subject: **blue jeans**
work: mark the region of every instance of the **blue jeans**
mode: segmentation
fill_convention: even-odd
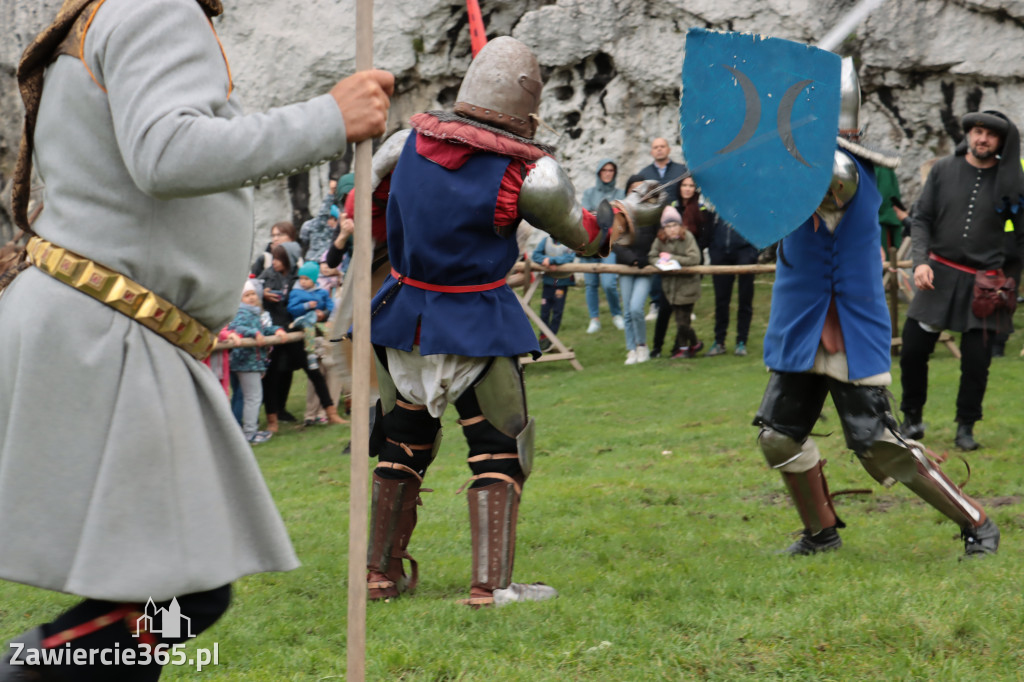
[[[614,273],[589,273],[584,273],[586,301],[590,318],[594,319],[599,317],[600,288],[604,290],[612,316],[622,315],[617,284],[618,276]],[[616,264],[616,258],[614,253],[610,253],[606,258],[591,257],[586,258],[582,257],[577,260],[582,263],[593,263]]]
[[[646,326],[644,308],[651,284],[651,276],[620,275],[619,279],[624,307],[625,339],[627,350],[634,350],[639,345],[646,345]]]

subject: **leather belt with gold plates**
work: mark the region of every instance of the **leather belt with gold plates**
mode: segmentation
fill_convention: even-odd
[[[171,303],[140,284],[109,268],[34,235],[28,242],[26,250],[30,263],[45,273],[140,323],[199,360],[207,358],[214,348],[216,337],[209,329]]]

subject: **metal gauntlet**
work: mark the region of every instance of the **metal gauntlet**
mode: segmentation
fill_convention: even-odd
[[[592,241],[583,225],[582,207],[577,200],[574,186],[559,164],[550,157],[545,156],[539,159],[524,180],[518,200],[518,209],[521,216],[533,226],[546,232],[563,244],[584,256],[590,256],[598,251],[604,236],[600,233]]]
[[[625,215],[628,225],[628,229],[618,241],[627,245],[632,243],[632,238],[638,227],[659,224],[663,208],[667,203],[667,194],[663,191],[652,193],[654,189],[658,187],[658,182],[651,180],[647,180],[635,187],[624,199],[611,201],[611,205]]]

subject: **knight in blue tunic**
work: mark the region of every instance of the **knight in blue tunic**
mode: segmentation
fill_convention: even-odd
[[[492,41],[476,56],[462,83],[453,112],[428,112],[412,116],[412,130],[385,143],[374,159],[376,178],[390,170],[386,225],[391,272],[371,302],[371,326],[380,392],[369,449],[380,459],[374,471],[367,582],[369,600],[388,599],[415,588],[419,569],[407,549],[416,522],[421,484],[441,442],[441,416],[449,403],[455,404],[469,449],[467,461],[473,474],[467,494],[470,515],[473,565],[470,596],[462,602],[475,607],[552,598],[558,592],[543,583],[513,583],[512,576],[519,501],[532,464],[534,423],[528,416],[519,355],[539,352],[537,339],[517,297],[504,280],[520,254],[514,234],[522,218],[582,255],[607,254],[610,242],[630,233],[629,224],[660,209],[657,196],[644,203],[640,195],[603,205],[595,216],[579,207],[574,188],[547,148],[534,141],[541,84],[537,60],[521,42],[503,36]]]
[[[999,543],[999,530],[980,505],[951,482],[920,444],[901,435],[889,402],[891,329],[882,281],[878,210],[881,200],[875,181],[873,164],[895,161],[857,144],[859,93],[857,88],[856,108],[841,107],[840,130],[829,191],[814,214],[781,242],[769,323],[764,342],[764,359],[772,374],[753,424],[760,427],[759,445],[770,467],[780,472],[804,525],[802,536],[783,553],[805,556],[841,547],[838,529],[845,526],[834,510],[818,448],[810,434],[830,393],[842,424],[847,447],[854,451],[862,465],[879,483],[888,486],[901,482],[960,527],[968,557],[995,553]]]

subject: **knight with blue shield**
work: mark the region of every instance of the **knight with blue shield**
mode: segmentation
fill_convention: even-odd
[[[897,160],[859,145],[860,90],[852,60],[843,59],[838,146],[834,154],[832,181],[824,198],[811,216],[781,242],[769,323],[764,342],[764,360],[772,374],[753,423],[761,428],[758,443],[770,467],[780,472],[804,526],[801,536],[782,553],[807,556],[841,547],[838,529],[846,527],[835,511],[823,469],[824,462],[811,434],[827,395],[831,394],[842,425],[846,443],[872,477],[887,487],[900,482],[960,527],[967,556],[981,556],[997,552],[1000,531],[977,502],[963,493],[942,471],[922,445],[901,435],[889,401],[891,328],[882,281],[878,211],[881,200],[874,177],[874,165],[895,167]]]

